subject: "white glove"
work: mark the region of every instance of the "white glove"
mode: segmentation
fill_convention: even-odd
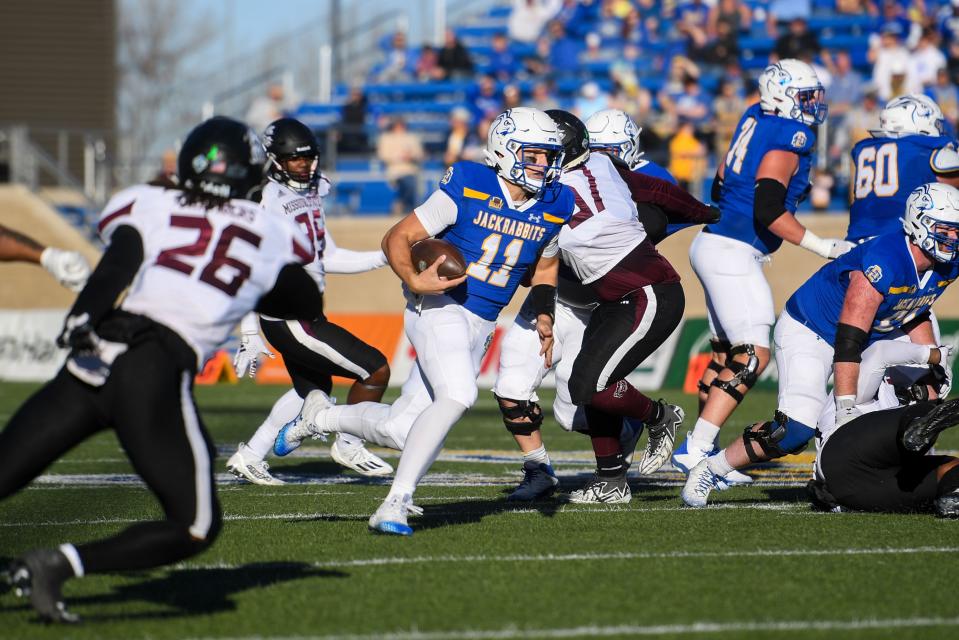
[[[262,354],[272,359],[276,356],[270,351],[265,342],[259,333],[242,333],[240,340],[240,345],[234,357],[233,366],[237,376],[242,377],[248,373],[250,378],[255,378],[259,362],[259,356]]]
[[[840,427],[849,422],[862,415],[861,411],[855,404],[856,399],[854,395],[836,396],[836,427]]]
[[[951,356],[954,350],[954,345],[949,344],[945,345],[939,345],[936,347],[940,352],[940,365],[943,369],[947,378],[940,386],[938,393],[939,400],[946,398],[951,390],[952,384],[952,375]]]
[[[81,291],[90,275],[91,271],[89,264],[81,254],[77,252],[48,247],[41,253],[41,265],[62,285],[76,292]]]
[[[843,255],[856,246],[855,244],[842,239],[826,238],[821,238],[811,231],[807,229],[804,234],[799,246],[819,255],[824,258],[829,259],[834,259]]]

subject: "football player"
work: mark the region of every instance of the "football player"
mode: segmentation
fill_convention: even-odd
[[[33,263],[42,266],[62,285],[78,293],[82,289],[90,274],[90,266],[84,257],[78,252],[49,247],[45,247],[32,238],[0,224],[0,261],[20,261]]]
[[[669,171],[660,165],[645,158],[640,141],[641,127],[635,123],[627,113],[620,109],[604,109],[593,114],[584,122],[589,134],[589,146],[591,151],[600,151],[620,159],[633,171],[668,181],[674,184],[679,184]]]
[[[701,460],[691,471],[681,494],[686,505],[705,507],[711,490],[720,486],[729,471],[803,450],[811,438],[827,398],[826,381],[833,374],[837,427],[858,417],[857,394],[863,349],[878,340],[894,340],[904,334],[915,344],[937,345],[928,315],[932,304],[959,275],[959,190],[946,184],[929,183],[914,190],[907,201],[902,230],[882,235],[861,245],[820,269],[789,298],[775,328],[776,358],[779,375],[779,407],[772,421],[755,424],[724,450]]]
[[[227,461],[227,468],[236,476],[261,485],[284,484],[270,473],[265,457],[271,450],[279,429],[298,415],[305,395],[316,388],[331,393],[333,374],[355,380],[347,396],[347,403],[381,400],[389,379],[389,365],[384,355],[343,328],[331,322],[318,310],[317,319],[310,323],[281,320],[262,315],[258,324],[256,314],[250,314],[241,324],[241,341],[234,363],[238,376],[248,372],[254,378],[260,354],[273,357],[260,335],[260,327],[270,343],[281,355],[295,386],[276,401],[269,415],[247,443],[240,443],[235,454]],[[322,292],[325,288],[325,273],[359,273],[382,267],[387,263],[382,251],[351,251],[337,246],[325,225],[324,198],[330,193],[330,181],[318,171],[319,151],[314,134],[307,126],[293,118],[282,118],[270,124],[264,131],[264,142],[268,163],[268,181],[263,190],[261,204],[270,212],[289,217],[299,224],[313,243],[314,260],[306,267]],[[390,465],[367,450],[360,439],[341,433],[329,450],[334,461],[367,476],[388,476],[394,470]]]
[[[187,137],[178,156],[178,189],[138,185],[114,195],[99,219],[99,233],[108,247],[68,315],[58,343],[71,349],[65,367],[17,410],[0,436],[0,498],[19,491],[65,452],[97,432],[112,428],[136,471],[157,497],[164,514],[159,520],[138,522],[107,539],[29,551],[9,566],[5,576],[21,595],[29,595],[32,606],[47,621],[74,622],[78,619],[64,605],[60,586],[68,579],[88,574],[147,569],[188,558],[208,548],[220,531],[221,517],[212,468],[214,448],[195,406],[191,387],[199,365],[225,340],[241,317],[252,309],[278,317],[312,319],[322,303],[320,291],[302,266],[313,258],[307,239],[292,220],[265,212],[260,206],[243,198],[262,180],[263,149],[255,133],[244,124],[221,116],[198,125]]]
[[[564,153],[564,171],[560,181],[574,189],[579,209],[569,226],[579,225],[590,210],[585,200],[598,198],[604,205],[587,227],[614,227],[607,236],[593,229],[589,242],[596,255],[606,252],[607,270],[613,270],[623,247],[616,244],[644,241],[643,226],[634,222],[638,219],[637,205],[657,209],[656,214],[666,219],[658,204],[674,214],[705,221],[713,219],[714,211],[679,189],[658,180],[637,180],[635,184],[627,166],[619,166],[623,156],[609,153],[610,145],[603,147],[603,152],[593,153],[585,125],[570,112],[549,109],[548,113],[563,129]],[[531,500],[550,495],[558,484],[539,431],[544,417],[535,393],[547,370],[538,355],[535,321],[529,298],[503,339],[498,377],[493,389],[506,425],[524,454],[524,477],[518,488],[508,497],[512,500]],[[557,396],[553,406],[554,417],[565,428],[588,433],[585,410],[571,402],[569,383],[593,309],[600,307],[600,298],[565,264],[561,264],[554,332],[553,363],[556,375]],[[640,465],[641,472],[649,473],[662,464],[671,452],[674,431],[653,424],[651,440]],[[626,416],[619,434],[621,452],[627,466],[631,463],[633,450],[643,429],[643,420]],[[627,501],[629,488],[618,472],[618,482],[610,483],[611,491],[577,493],[572,497],[578,501]],[[659,346],[653,334],[644,349]],[[571,228],[561,230],[561,247]],[[630,356],[638,362],[646,356],[638,352]],[[623,233],[633,233],[632,239],[623,239]],[[662,194],[667,194],[676,200],[665,199]],[[661,188],[663,192],[655,192],[651,187]],[[610,334],[611,344],[617,339]]]
[[[538,109],[519,107],[502,112],[489,127],[485,165],[464,161],[455,163],[447,171],[438,190],[388,232],[382,243],[391,266],[403,282],[408,301],[404,317],[406,333],[417,353],[416,364],[398,400],[391,405],[369,402],[332,408],[322,392],[313,392],[307,397],[300,422],[283,428],[276,441],[275,452],[285,454],[311,433],[348,431],[369,441],[403,450],[390,494],[369,521],[371,530],[410,536],[407,514],[420,512],[411,502],[416,486],[436,458],[451,427],[477,399],[476,375],[499,314],[529,271],[538,336],[546,365],[550,365],[558,263],[557,235],[575,209],[573,192],[557,183],[563,154],[560,129],[548,115]],[[462,253],[468,265],[465,276],[447,280],[436,273],[443,256],[419,274],[411,262],[410,245],[431,235],[449,241]]]
[[[851,152],[853,168],[852,193],[847,240],[858,244],[876,236],[899,230],[901,226],[901,217],[907,198],[920,185],[938,181],[959,187],[959,164],[953,140],[944,134],[944,118],[939,106],[926,95],[910,94],[891,99],[880,113],[880,130],[869,131],[872,137],[858,142]]]
[[[722,220],[701,230],[690,246],[690,262],[705,291],[707,312],[711,333],[712,358],[699,383],[700,415],[692,430],[673,455],[673,465],[686,473],[714,449],[719,430],[769,363],[770,354],[770,330],[775,319],[772,295],[761,267],[785,240],[829,259],[838,258],[853,245],[841,239],[823,239],[804,227],[794,216],[799,201],[809,186],[809,170],[816,137],[812,127],[822,123],[827,114],[823,88],[812,66],[798,60],[786,59],[766,67],[759,79],[760,102],[746,110],[738,126],[737,133],[715,176],[711,195],[722,211]],[[738,473],[725,480],[731,483],[746,483],[752,480]]]

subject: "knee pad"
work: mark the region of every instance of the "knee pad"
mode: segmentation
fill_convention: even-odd
[[[726,368],[733,372],[733,378],[726,381],[715,379],[711,386],[718,388],[734,399],[738,403],[742,402],[744,395],[736,388],[741,385],[749,389],[753,387],[758,379],[759,360],[756,354],[754,345],[748,344],[742,344],[731,348],[728,352],[727,357]],[[745,364],[732,360],[732,356],[743,354],[748,355],[748,360]]]
[[[730,350],[732,349],[732,345],[729,341],[716,338],[712,338],[710,341],[710,346],[713,352],[716,353],[729,354]]]
[[[764,461],[754,453],[751,443],[756,442],[769,460],[801,452],[815,434],[815,429],[798,422],[777,411],[773,421],[762,423],[758,430],[753,430],[752,426],[746,428],[743,437],[746,453],[752,462],[759,462]]]
[[[531,401],[523,401],[499,397],[494,394],[500,409],[506,429],[514,435],[528,436],[539,429],[544,419],[542,410],[538,403]],[[506,405],[504,401],[514,403],[512,406]]]

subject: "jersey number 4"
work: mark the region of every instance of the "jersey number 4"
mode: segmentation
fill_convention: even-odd
[[[878,197],[889,197],[895,195],[899,188],[898,163],[898,148],[896,143],[889,142],[878,147],[866,147],[861,150],[857,161],[855,179],[855,199],[862,199],[873,193]]]
[[[209,262],[204,266],[199,279],[233,297],[242,285],[251,275],[251,267],[238,259],[227,255],[231,245],[237,239],[258,248],[262,240],[260,236],[245,228],[235,225],[228,225],[220,234]],[[180,258],[203,256],[211,242],[213,231],[212,226],[206,218],[174,215],[170,219],[170,226],[177,228],[196,229],[200,235],[194,243],[164,250],[159,255],[155,263],[190,276],[197,268]],[[234,272],[230,279],[220,279],[219,272],[222,267],[230,267]]]
[[[514,239],[507,244],[504,250],[504,259],[503,266],[495,271],[490,270],[490,266],[498,254],[502,238],[501,234],[491,234],[484,239],[482,245],[483,253],[479,260],[469,264],[466,273],[472,277],[495,286],[504,287],[508,284],[510,273],[520,257],[524,241],[520,239]]]

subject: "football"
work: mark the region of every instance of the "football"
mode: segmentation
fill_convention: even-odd
[[[462,254],[455,246],[444,240],[431,238],[418,241],[411,246],[411,256],[414,267],[418,273],[427,269],[440,255],[446,255],[446,260],[438,266],[438,275],[451,279],[458,278],[466,274],[466,263]]]

